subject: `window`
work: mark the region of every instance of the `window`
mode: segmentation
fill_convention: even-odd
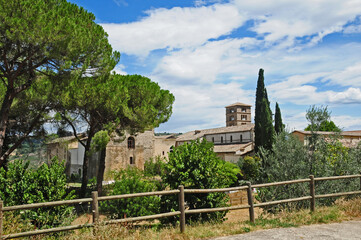
[[[230,116],[229,119],[229,121],[234,121],[235,120],[234,116]]]
[[[128,140],[128,148],[133,149],[135,148],[135,139],[133,137],[129,137]]]
[[[165,154],[165,152],[163,150],[162,153],[163,157]]]
[[[134,158],[132,157],[130,157],[130,164],[133,165],[135,164]]]
[[[230,113],[234,113],[235,111],[235,109],[233,107],[231,110],[230,108]]]
[[[174,146],[171,146],[169,152],[173,152],[173,150]]]
[[[230,136],[230,142],[234,141],[233,140],[233,136]]]
[[[240,136],[240,142],[244,141],[243,140],[243,136],[241,134]]]
[[[242,110],[242,112],[246,112],[246,108],[242,108],[241,112]]]
[[[223,143],[223,136],[221,136],[221,143]]]
[[[212,137],[212,141],[214,144],[214,137]]]
[[[247,120],[247,115],[241,115],[241,120]]]

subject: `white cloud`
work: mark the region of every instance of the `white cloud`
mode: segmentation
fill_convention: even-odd
[[[360,1],[350,0],[295,0],[291,1],[285,0],[276,0],[272,1],[256,0],[251,1],[235,0],[235,4],[240,10],[242,14],[246,13],[249,19],[258,19],[252,29],[260,35],[265,35],[265,40],[269,42],[286,41],[290,47],[298,38],[309,36],[308,42],[314,44],[321,40],[325,35],[335,32],[340,32],[345,24],[354,20],[361,13],[361,5]]]
[[[331,103],[338,104],[361,104],[361,89],[359,88],[348,88],[346,91],[342,92],[336,92],[330,93],[328,97],[328,101]]]
[[[124,71],[125,67],[123,64],[119,64],[112,70],[116,73],[122,75],[127,75],[127,72]]]
[[[361,87],[361,62],[357,62],[357,63],[347,67],[342,71],[336,72],[328,76],[332,83],[337,84],[343,86],[354,86]]]
[[[355,116],[343,115],[339,115],[335,116],[331,116],[333,122],[334,121],[337,126],[341,127],[342,130],[361,130],[361,124],[360,117]]]
[[[184,49],[180,51],[174,52],[167,56],[166,56],[160,61],[153,74],[166,80],[172,82],[184,85],[185,84],[189,84],[193,85],[196,83],[211,83],[215,81],[219,75],[223,73],[227,74],[239,72],[239,69],[235,68],[242,60],[242,52],[240,48],[246,48],[256,44],[257,40],[249,38],[244,38],[242,39],[227,39],[225,40],[208,42],[201,47],[194,49]]]
[[[350,25],[352,26],[348,26],[342,31],[347,34],[357,33],[361,33],[361,25]]]
[[[197,129],[201,129],[225,126],[225,106],[238,101],[253,105],[254,103],[254,92],[243,90],[241,84],[232,82],[227,84],[221,84],[189,86],[186,85],[181,87],[177,86],[166,86],[174,95],[176,100],[173,109],[173,114],[169,122],[162,124],[158,131],[162,132],[162,129],[167,129],[171,128],[173,132],[183,132]]]
[[[122,24],[101,24],[109,36],[109,40],[113,47],[123,53],[145,56],[151,51],[156,49],[193,47],[201,45],[209,39],[216,38],[229,33],[243,24],[246,19],[240,15],[236,7],[230,4],[214,4],[214,5],[195,8],[181,8],[177,7],[170,9],[156,9],[147,11],[148,16],[137,22]]]

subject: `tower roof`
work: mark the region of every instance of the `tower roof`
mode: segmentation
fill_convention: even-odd
[[[243,103],[238,102],[234,103],[225,107],[226,108],[238,106],[241,106],[252,107],[252,105],[245,104]]]

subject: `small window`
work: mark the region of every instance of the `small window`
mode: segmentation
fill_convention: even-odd
[[[230,116],[229,119],[230,121],[234,121],[235,119],[235,117],[234,116]]]
[[[223,136],[221,136],[221,143],[223,143]]]
[[[242,112],[246,112],[246,108],[242,108],[241,112],[242,110]]]
[[[175,147],[171,146],[169,152],[173,152],[173,148]]]
[[[133,137],[129,137],[128,140],[128,148],[133,149],[135,148],[135,139]]]
[[[212,138],[212,142],[214,143],[214,139],[215,140],[213,136]]]
[[[130,164],[133,165],[135,164],[134,158],[132,157],[130,157]]]
[[[240,142],[244,141],[243,140],[243,136],[241,134],[240,136]]]
[[[234,113],[235,111],[235,109],[233,108],[229,110],[231,111],[229,112]]]
[[[162,153],[163,157],[165,154],[165,152],[163,150]]]
[[[233,136],[230,136],[230,142],[234,141],[233,140]]]
[[[241,115],[241,119],[243,120],[247,120],[247,115]]]

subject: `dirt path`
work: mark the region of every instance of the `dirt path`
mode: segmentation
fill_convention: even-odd
[[[263,239],[270,240],[274,239],[281,240],[336,240],[361,240],[361,221],[347,221],[347,222],[327,224],[318,224],[314,225],[288,228],[282,228],[263,230],[253,232],[244,234],[225,237],[214,238],[211,240],[265,240]]]

